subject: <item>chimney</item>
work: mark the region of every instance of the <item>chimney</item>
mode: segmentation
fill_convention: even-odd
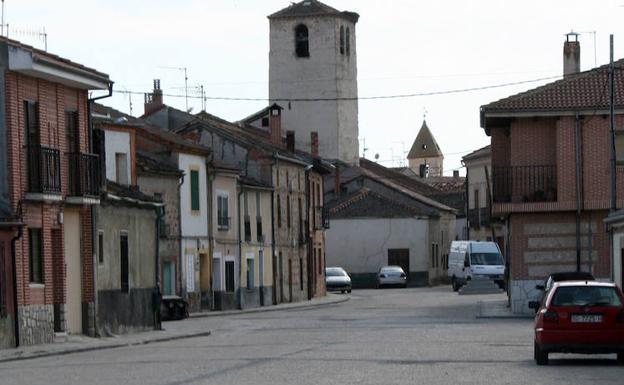
[[[566,35],[566,40],[564,43],[563,55],[564,77],[570,75],[575,74],[580,72],[580,44],[578,41],[578,33],[572,31]]]
[[[164,105],[163,102],[163,96],[162,91],[160,87],[160,80],[155,78],[153,82],[154,84],[154,88],[152,92],[153,93],[145,94],[144,109],[144,114],[148,114],[152,112],[157,110]]]
[[[286,142],[287,150],[294,153],[295,151],[295,132],[290,130],[289,129],[286,133]]]
[[[276,104],[269,107],[269,126],[271,141],[274,144],[281,147],[282,145],[281,118],[281,113],[282,107]]]
[[[310,133],[311,137],[311,155],[315,157],[319,156],[318,151],[318,133],[319,132],[313,131]]]
[[[454,170],[453,173],[453,178],[458,179],[459,177],[459,170]]]

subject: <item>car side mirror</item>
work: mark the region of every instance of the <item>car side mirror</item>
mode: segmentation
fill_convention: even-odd
[[[528,307],[531,309],[538,310],[540,306],[540,302],[538,301],[529,301],[528,303]]]
[[[545,286],[543,284],[539,284],[534,287],[538,290],[544,291],[545,290]]]

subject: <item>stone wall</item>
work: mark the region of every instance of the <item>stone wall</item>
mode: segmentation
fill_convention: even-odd
[[[12,315],[9,315],[4,317],[0,317],[0,349],[3,349],[15,347],[14,328],[14,319]]]
[[[152,300],[152,296],[154,288],[131,288],[127,294],[118,290],[102,290],[98,291],[98,334],[101,336],[109,336],[112,334],[123,334],[154,329],[154,322]]]
[[[54,312],[53,305],[26,305],[19,308],[20,345],[34,345],[54,342]]]
[[[543,280],[511,280],[509,284],[510,285],[511,307],[512,314],[533,314],[535,310],[528,308],[528,301],[539,300],[541,292],[535,288],[536,285],[543,283]]]

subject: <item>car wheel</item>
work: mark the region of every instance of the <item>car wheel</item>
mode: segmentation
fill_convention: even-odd
[[[347,293],[351,293],[351,291],[353,290],[349,289],[348,288]]]
[[[617,353],[617,361],[620,365],[624,365],[624,352],[621,352]]]
[[[543,351],[540,347],[535,341],[534,343],[534,358],[536,362],[537,365],[548,365],[548,361],[549,361],[548,357],[548,353]]]
[[[341,294],[344,294],[345,292],[345,290],[341,290]]]

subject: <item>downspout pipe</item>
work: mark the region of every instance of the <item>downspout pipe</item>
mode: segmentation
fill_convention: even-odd
[[[575,151],[576,191],[576,271],[581,272],[581,228],[580,230],[581,224],[582,202],[583,202],[581,180],[581,146],[580,123],[579,113],[575,112]],[[591,250],[589,250],[590,254]]]
[[[239,280],[238,291],[238,308],[241,309],[243,308],[242,292],[242,248],[241,227],[240,218],[241,212],[240,208],[241,204],[241,197],[244,192],[242,185],[240,190],[237,194],[237,220],[238,242],[238,276]]]
[[[11,246],[12,268],[13,291],[14,323],[14,328],[15,346],[16,348],[20,346],[19,319],[18,310],[18,293],[17,280],[16,257],[16,242],[22,237],[23,233],[23,225],[19,225],[17,235],[11,239]]]
[[[92,257],[93,264],[92,269],[94,301],[94,318],[93,323],[95,336],[99,336],[97,324],[98,310],[97,268],[98,264],[96,259],[97,241],[97,211],[95,205],[91,205],[90,208],[91,215]],[[111,97],[113,93],[113,88],[114,82],[110,81],[108,83],[108,94],[103,95],[87,99],[87,118],[88,146],[89,152],[93,152],[93,125],[91,109],[92,104],[94,101],[106,98]],[[101,177],[105,178],[105,174]]]

